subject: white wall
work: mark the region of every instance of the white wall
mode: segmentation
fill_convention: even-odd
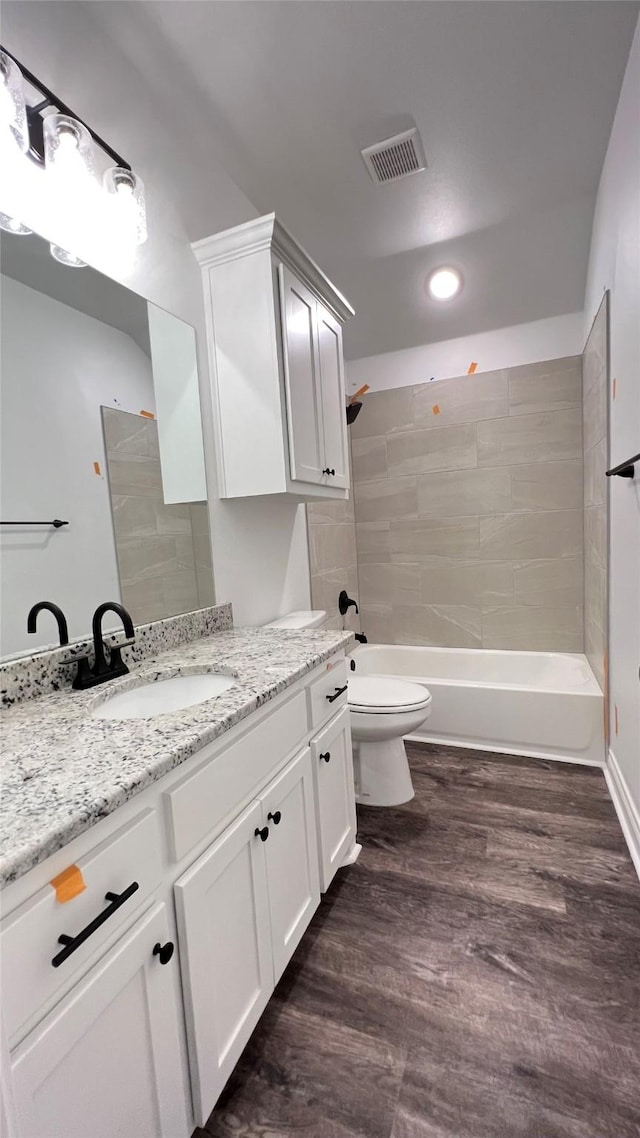
[[[200,273],[189,242],[257,216],[258,211],[217,160],[216,129],[208,112],[183,100],[180,69],[149,37],[147,26],[139,26],[135,4],[70,4],[62,0],[34,0],[30,4],[8,0],[3,5],[3,43],[129,161],[145,182],[149,237],[132,272],[120,274],[122,283],[196,327],[197,337],[217,602],[232,601],[237,624],[276,617],[287,608],[306,605],[309,591],[308,552],[298,505],[259,498],[250,504],[222,502],[216,497],[210,388],[204,336],[204,316]]]
[[[107,405],[138,413],[141,408],[155,411],[151,362],[129,336],[12,279],[2,276],[1,397],[1,512],[5,520],[69,520],[69,527],[58,529],[1,528],[3,605],[0,644],[3,656],[31,650],[53,643],[57,634],[52,616],[41,614],[36,635],[26,633],[27,612],[36,601],[47,599],[59,604],[67,616],[71,638],[80,637],[90,626],[91,617],[99,602],[120,597],[100,406]],[[102,474],[96,475],[93,464],[98,461]]]
[[[573,313],[564,315],[450,340],[442,341],[376,356],[347,361],[346,366],[347,391],[353,393],[367,382],[373,391],[404,386],[465,375],[472,361],[477,362],[479,373],[580,354],[583,346],[583,313]]]
[[[616,398],[610,402],[610,461],[613,466],[640,451],[640,26],[639,22],[632,47],[601,178],[595,212],[585,300],[585,335],[600,303],[604,289],[611,289],[610,318],[610,371],[616,382]],[[614,768],[621,773],[622,796],[627,796],[628,818],[635,816],[638,868],[640,874],[640,688],[638,670],[640,662],[640,463],[633,481],[612,477],[610,488],[609,648],[609,677],[611,744]]]

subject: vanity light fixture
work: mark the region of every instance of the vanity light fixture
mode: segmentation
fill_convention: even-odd
[[[128,256],[147,239],[144,185],[125,160],[6,50],[0,48],[0,161],[4,185],[0,185],[0,228],[13,233],[30,233],[36,217],[41,235],[53,237],[50,247],[52,255],[64,264],[78,266],[86,264],[75,251],[95,250],[97,254],[115,249]],[[116,164],[98,172],[97,166],[104,167],[106,160]],[[25,95],[25,88],[33,93],[30,101]]]
[[[461,275],[456,269],[449,267],[441,267],[431,273],[428,279],[427,285],[429,293],[434,299],[442,301],[452,299],[460,291],[462,283]]]

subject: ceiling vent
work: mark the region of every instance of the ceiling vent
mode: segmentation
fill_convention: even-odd
[[[378,185],[399,180],[419,171],[425,170],[427,165],[423,147],[417,128],[415,127],[360,151],[373,181]]]

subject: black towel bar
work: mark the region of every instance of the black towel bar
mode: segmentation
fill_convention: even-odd
[[[69,525],[69,522],[56,518],[51,521],[1,521],[0,525],[5,526],[20,526],[24,525],[28,526],[35,525],[47,525],[57,529]]]
[[[622,477],[629,478],[633,478],[635,473],[634,464],[640,461],[640,452],[638,454],[619,464],[606,472],[606,476],[608,477],[616,475]]]

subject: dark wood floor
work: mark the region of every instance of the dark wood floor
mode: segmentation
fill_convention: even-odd
[[[359,834],[364,847],[359,863],[338,875],[280,984],[205,1130],[196,1131],[198,1138],[586,1138],[640,1138],[640,889],[599,770],[437,747],[409,745],[417,798],[402,808],[359,811]]]

